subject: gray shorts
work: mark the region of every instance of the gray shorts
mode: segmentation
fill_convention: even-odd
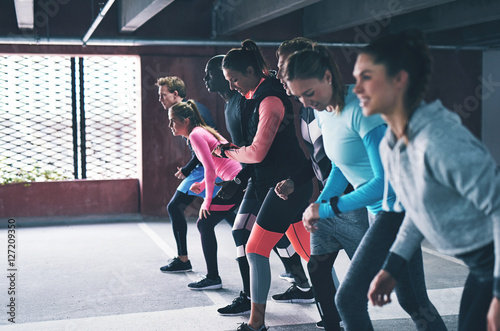
[[[321,255],[337,251],[344,249],[349,257],[351,258],[368,228],[368,213],[365,207],[357,210],[346,212],[332,218],[321,219],[316,223],[318,230],[311,234],[311,255]]]

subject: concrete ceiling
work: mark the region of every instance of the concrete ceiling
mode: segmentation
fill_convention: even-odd
[[[500,1],[496,0],[253,0],[24,0],[2,0],[0,7],[0,43],[32,43],[36,41],[71,43],[96,42],[141,44],[196,43],[208,42],[213,43],[236,42],[246,38],[251,38],[259,42],[269,42],[276,43],[301,35],[323,42],[355,44],[365,43],[387,33],[412,28],[419,28],[426,32],[431,45],[481,49],[500,48]]]

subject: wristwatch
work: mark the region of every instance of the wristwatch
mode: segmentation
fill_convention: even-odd
[[[241,180],[239,178],[236,177],[232,180],[238,185],[242,184],[241,183]]]

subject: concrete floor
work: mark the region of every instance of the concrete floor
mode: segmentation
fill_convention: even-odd
[[[0,278],[0,306],[4,307],[0,320],[0,329],[15,330],[235,330],[239,323],[247,321],[247,317],[224,317],[217,314],[216,309],[230,303],[238,294],[242,287],[235,259],[235,251],[230,227],[222,222],[216,229],[219,242],[219,267],[224,288],[216,291],[193,291],[185,287],[188,283],[199,279],[198,274],[205,274],[205,266],[197,229],[194,222],[189,222],[188,243],[193,272],[176,274],[163,274],[158,269],[176,254],[170,222],[136,222],[48,226],[44,227],[24,227],[20,219],[16,225],[15,295],[9,295],[10,279],[4,276]],[[426,246],[424,252],[427,285],[431,299],[443,317],[450,330],[456,330],[460,296],[468,269],[457,261],[443,256]],[[266,316],[266,324],[273,330],[316,330],[315,323],[320,319],[314,304],[280,304],[269,301]],[[368,307],[376,330],[414,330],[413,324],[396,302],[382,308]],[[270,294],[282,293],[290,284],[276,277],[284,269],[274,253],[271,259],[273,277]],[[7,250],[7,220],[1,220],[0,241],[4,247],[0,251],[0,260],[5,267],[4,275],[9,276]],[[340,278],[344,275],[349,263],[345,254],[341,253],[335,265]],[[9,322],[8,305],[12,296],[15,300],[15,324]]]

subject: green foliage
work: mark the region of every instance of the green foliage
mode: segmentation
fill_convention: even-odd
[[[65,180],[70,178],[54,170],[43,170],[40,166],[36,165],[29,168],[27,170],[15,168],[10,164],[6,164],[5,161],[0,162],[0,185],[10,184],[11,183],[28,183],[24,186],[30,186],[29,182],[46,181]]]

